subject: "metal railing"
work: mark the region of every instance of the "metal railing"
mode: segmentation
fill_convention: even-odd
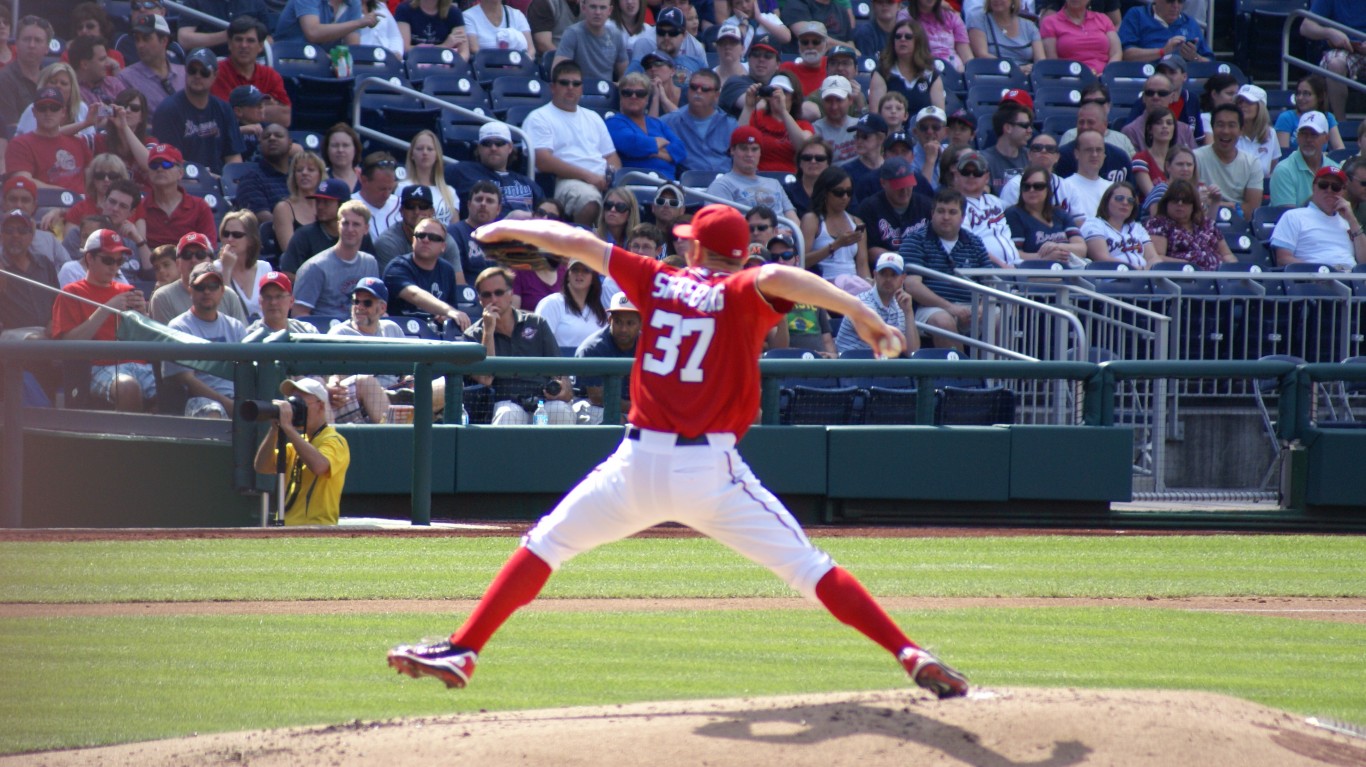
[[[1310,62],[1290,54],[1291,29],[1297,19],[1311,20],[1322,26],[1344,32],[1350,39],[1366,41],[1366,34],[1351,27],[1303,9],[1290,11],[1283,25],[1281,46],[1280,89],[1287,89],[1289,81],[1289,68],[1292,64],[1306,71],[1322,75],[1326,78],[1344,85],[1353,90],[1366,93],[1366,84],[1319,66],[1317,62]]]

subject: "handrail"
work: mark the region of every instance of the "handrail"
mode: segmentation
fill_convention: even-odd
[[[170,10],[175,10],[180,16],[186,16],[195,20],[220,29],[227,30],[230,25],[229,21],[205,13],[173,0],[163,0],[163,5]]]
[[[1289,49],[1291,28],[1296,19],[1300,18],[1314,21],[1320,25],[1344,32],[1350,38],[1366,40],[1366,33],[1303,9],[1295,9],[1287,15],[1282,31],[1280,88],[1284,91],[1288,86],[1289,65],[1293,63],[1302,69],[1318,74],[1343,84],[1357,91],[1366,92],[1366,84],[1331,71],[1316,64],[1290,55]]]
[[[1078,317],[1071,312],[978,283],[953,274],[949,274],[908,262],[905,266],[905,272],[937,279],[941,279],[968,289],[1004,302],[1028,307],[1053,316],[1070,324],[1081,349],[1089,349],[1089,342],[1085,328]],[[1005,274],[1020,274],[1017,270],[964,270],[959,271],[964,274],[990,271]]]
[[[453,111],[463,116],[473,118],[483,122],[500,122],[497,118],[469,110],[434,96],[376,76],[368,76],[357,79],[352,106],[352,126],[363,137],[401,147],[406,151],[410,148],[411,143],[374,130],[361,125],[361,96],[370,86],[377,86],[407,96],[416,98],[420,101],[436,106],[440,109]],[[536,148],[527,135],[519,126],[504,123],[514,135],[520,137],[527,147],[526,158],[528,178],[535,179],[535,154]],[[461,161],[442,154],[443,162],[457,164]]]
[[[638,189],[645,189],[647,184],[632,185],[635,180],[647,181],[650,188],[656,188],[665,183],[672,183],[683,189],[685,196],[699,197],[710,202],[726,204],[736,208],[743,213],[748,211],[750,207],[731,199],[717,197],[691,187],[684,187],[681,182],[664,179],[655,174],[636,171],[631,171],[614,177],[614,183],[619,186],[623,186],[634,192]],[[791,224],[792,234],[797,252],[804,256],[806,252],[805,240],[799,224],[778,214],[778,218]],[[686,206],[686,200],[682,201]]]
[[[686,194],[709,202],[729,205],[736,208],[745,214],[755,206],[750,205],[728,198],[718,196],[694,187],[684,187],[680,182],[676,182],[684,189]],[[780,220],[786,222],[793,231],[794,241],[798,243],[800,253],[805,254],[804,239],[800,230],[800,222],[786,217],[779,211],[775,211],[776,217]]]

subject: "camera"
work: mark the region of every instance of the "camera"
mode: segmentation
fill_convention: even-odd
[[[559,397],[563,390],[563,385],[559,379],[552,379],[543,386],[543,393],[547,399],[553,399]]]
[[[772,96],[775,91],[775,87],[771,85],[763,85],[758,88],[757,95],[761,98],[767,98]]]
[[[239,416],[242,420],[256,422],[272,421],[277,419],[281,413],[273,401],[265,400],[246,400],[239,404]],[[292,409],[291,425],[297,430],[306,428],[307,416],[307,404],[300,396],[292,395],[286,398]]]

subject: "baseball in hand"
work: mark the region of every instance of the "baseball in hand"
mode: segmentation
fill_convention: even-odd
[[[879,351],[883,358],[895,358],[900,356],[903,351],[903,346],[899,339],[892,337],[882,339],[879,343]]]

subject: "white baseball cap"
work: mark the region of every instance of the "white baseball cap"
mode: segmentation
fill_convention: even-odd
[[[618,292],[612,296],[609,306],[607,312],[636,312],[638,311],[629,298],[624,292]]]
[[[936,106],[927,106],[918,112],[914,120],[914,124],[918,125],[923,120],[932,118],[938,120],[942,123],[947,123],[947,116],[943,109]]]
[[[1267,92],[1262,88],[1252,84],[1241,85],[1235,97],[1251,102],[1265,104],[1267,103]]]
[[[497,138],[511,143],[512,139],[509,127],[505,123],[494,121],[482,124],[478,134],[478,139],[481,141],[488,138]]]
[[[904,260],[898,253],[890,252],[886,252],[879,257],[876,263],[875,272],[885,269],[890,269],[894,271],[898,274],[904,274]]]
[[[716,36],[717,42],[723,38],[728,38],[743,42],[743,35],[739,27],[731,24],[721,26]]]
[[[1328,133],[1329,129],[1325,115],[1321,112],[1317,111],[1310,111],[1301,115],[1298,122],[1297,130],[1309,129],[1320,135]]]
[[[851,86],[848,79],[839,75],[830,75],[822,83],[820,94],[822,99],[832,95],[837,96],[842,99],[848,99],[852,92]]]

